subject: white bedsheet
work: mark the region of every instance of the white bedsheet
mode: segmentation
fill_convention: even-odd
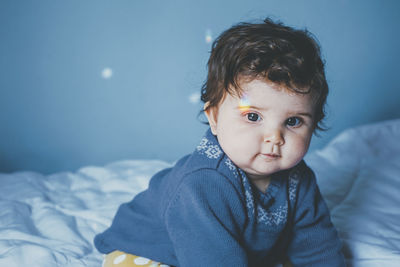
[[[85,167],[74,173],[58,173],[47,176],[31,172],[22,172],[0,175],[0,266],[12,267],[17,266],[49,267],[62,266],[101,266],[102,255],[97,252],[92,243],[94,235],[104,230],[110,223],[119,205],[130,200],[133,196],[147,187],[150,177],[157,171],[171,165],[160,161],[121,161],[102,167]]]
[[[38,266],[42,267],[67,266],[100,266],[103,257],[94,249],[92,242],[94,235],[107,227],[120,204],[130,200],[133,196],[147,187],[150,178],[156,171],[172,165],[161,161],[120,161],[101,167],[84,167],[74,173],[58,173],[46,176],[32,172],[20,172],[9,174],[0,174],[0,266]],[[398,207],[400,203],[400,119],[348,130],[341,134],[324,149],[307,155],[306,161],[315,170],[321,189],[332,212],[332,220],[337,227],[344,242],[344,247],[349,266],[365,267],[374,266],[400,266],[400,211]]]
[[[316,174],[319,186],[331,211],[332,220],[337,228],[344,243],[344,251],[349,266],[369,267],[374,266],[400,266],[400,132],[400,119],[363,126],[345,131],[334,139],[325,149],[312,153],[305,158]]]

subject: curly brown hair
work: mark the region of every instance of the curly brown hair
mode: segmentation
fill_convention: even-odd
[[[324,108],[328,92],[328,86],[325,75],[324,64],[321,58],[320,48],[314,36],[308,30],[298,30],[284,25],[280,22],[274,22],[268,18],[261,23],[240,23],[223,32],[213,43],[210,57],[208,63],[208,75],[201,91],[201,100],[206,104],[205,111],[210,108],[218,106],[226,94],[241,95],[240,80],[244,78],[249,79],[262,78],[286,88],[296,93],[312,95],[315,105],[314,129],[324,130],[322,121],[325,116]]]

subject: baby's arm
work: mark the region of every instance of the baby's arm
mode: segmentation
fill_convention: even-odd
[[[179,187],[175,196],[166,210],[165,217],[166,228],[173,243],[178,262],[180,267],[191,266],[189,267],[202,266],[232,266],[243,267],[247,266],[247,257],[245,252],[240,243],[240,235],[245,218],[245,210],[237,191],[227,178],[213,170],[204,169],[195,172],[185,177]]]
[[[314,174],[311,169],[307,168],[306,172],[306,177],[302,177],[302,181],[299,188],[297,202],[294,207],[293,230],[293,237],[288,251],[288,255],[294,266],[328,266],[332,267],[341,266],[345,266],[344,258],[341,252],[341,243],[336,230],[331,222],[329,211],[321,195],[315,179]]]

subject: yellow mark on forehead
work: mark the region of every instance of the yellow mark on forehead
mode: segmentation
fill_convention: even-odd
[[[247,95],[245,94],[243,94],[239,101],[239,110],[243,112],[244,111],[246,111],[250,109],[250,102]]]

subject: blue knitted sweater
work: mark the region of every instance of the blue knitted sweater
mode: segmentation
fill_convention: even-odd
[[[148,189],[138,195],[130,202],[120,206],[110,228],[95,237],[95,246],[102,254],[118,250],[148,258],[171,265],[183,267],[242,266],[272,266],[286,257],[296,266],[344,266],[344,260],[341,251],[341,244],[336,231],[331,222],[329,212],[321,196],[312,171],[303,161],[291,169],[274,174],[266,192],[262,192],[252,185],[245,173],[234,165],[221,149],[215,136],[214,137],[209,129],[194,152],[178,161],[175,166],[157,173],[151,180]]]

